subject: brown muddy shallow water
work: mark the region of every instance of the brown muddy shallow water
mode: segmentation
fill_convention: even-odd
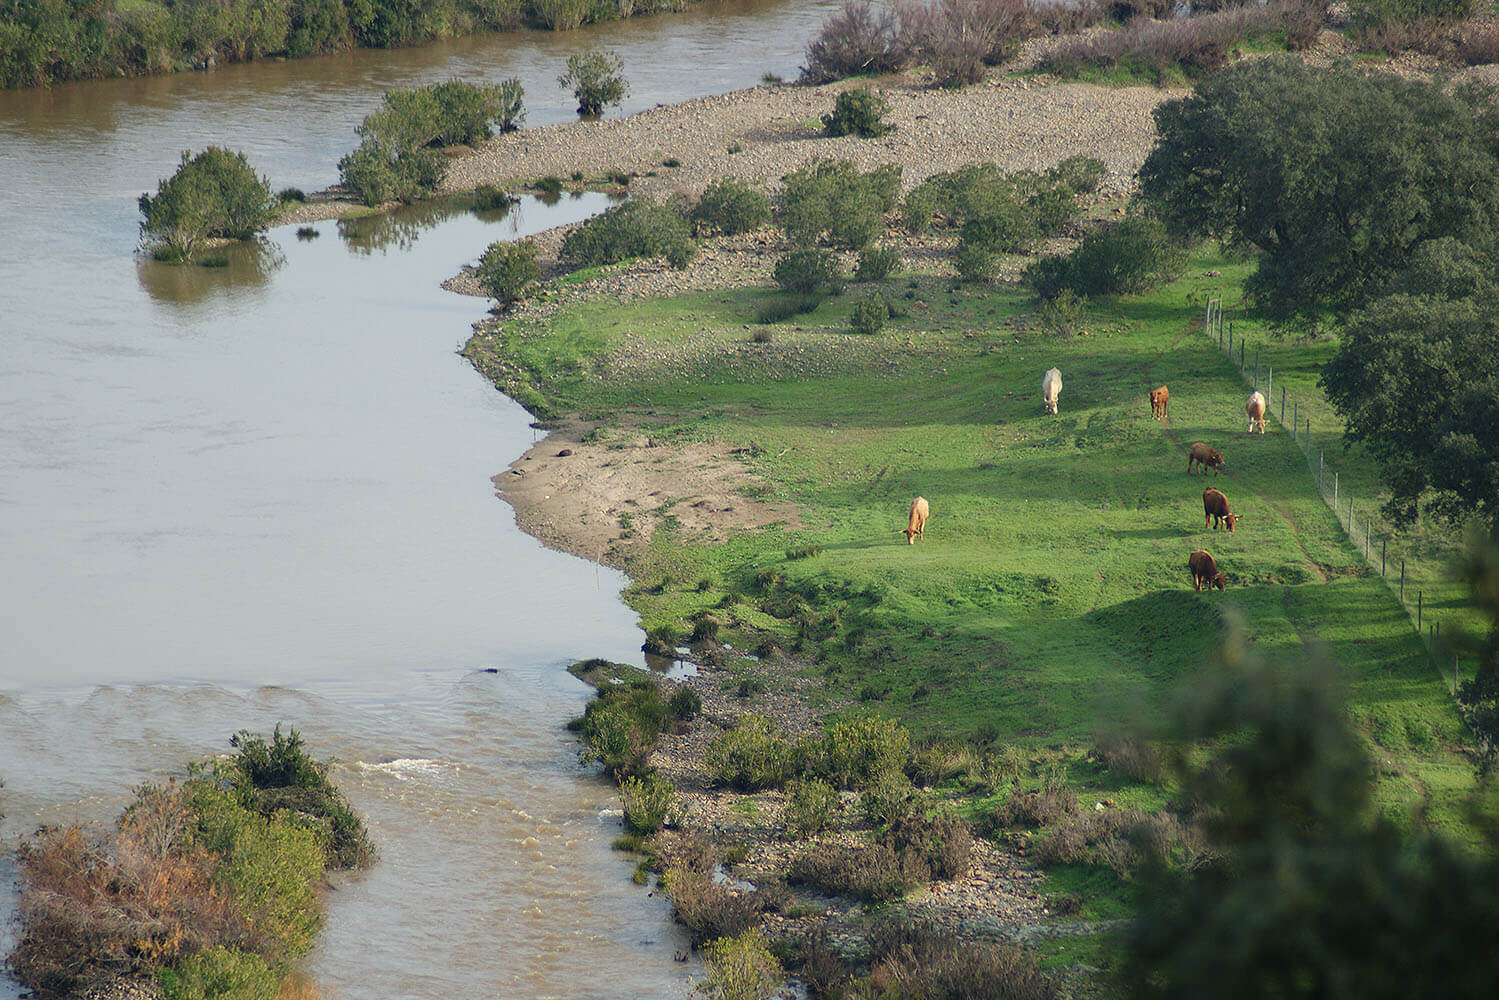
[[[312,241],[281,228],[221,269],[167,267],[138,257],[136,198],[172,170],[182,150],[216,143],[243,150],[276,187],[323,188],[383,89],[456,77],[524,80],[531,125],[568,119],[573,107],[554,81],[567,54],[592,41],[618,50],[633,88],[625,110],[753,84],[765,70],[794,76],[804,44],[833,3],[708,2],[684,14],[562,34],[491,35],[415,49],[230,68],[212,73],[0,93],[0,532],[0,834],[6,846],[41,822],[107,821],[134,785],[178,772],[185,760],[225,748],[233,731],[295,724],[318,754],[338,758],[337,776],[370,820],[383,860],[329,892],[327,930],[307,969],[337,997],[681,997],[691,970],[662,901],[628,882],[630,862],[607,848],[620,825],[611,788],[575,765],[575,748],[560,722],[581,710],[586,691],[560,669],[578,656],[639,660],[636,619],[617,599],[622,576],[542,547],[518,531],[488,480],[533,442],[528,414],[488,387],[455,352],[487,304],[444,292],[437,285],[493,242],[589,215],[607,204],[598,196],[522,205],[503,219],[434,209],[353,227],[321,222]],[[0,917],[12,912],[14,869],[0,864]],[[20,993],[0,979],[0,999]]]

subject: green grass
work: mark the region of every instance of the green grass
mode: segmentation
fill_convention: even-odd
[[[1057,340],[1016,320],[1035,308],[1024,288],[955,287],[923,277],[900,315],[875,337],[847,334],[848,296],[776,326],[773,344],[754,344],[747,329],[771,292],[766,289],[708,292],[623,305],[598,301],[571,306],[548,322],[495,321],[465,349],[475,363],[539,414],[584,410],[609,420],[648,424],[657,439],[710,440],[749,449],[761,496],[796,504],[802,527],[746,534],[712,547],[664,529],[634,563],[628,599],[650,628],[723,604],[724,640],[746,649],[767,634],[824,673],[841,692],[873,694],[872,707],[905,721],[919,736],[998,733],[1001,740],[1039,748],[1089,741],[1101,727],[1154,716],[1182,681],[1204,667],[1221,638],[1224,609],[1242,612],[1254,649],[1295,658],[1316,647],[1338,664],[1350,689],[1353,714],[1380,757],[1380,802],[1392,815],[1410,816],[1423,801],[1435,825],[1462,833],[1461,799],[1473,780],[1457,749],[1464,734],[1445,689],[1403,609],[1319,496],[1305,459],[1286,432],[1247,435],[1242,410],[1247,389],[1236,369],[1202,333],[1200,299],[1214,287],[1235,298],[1246,268],[1203,253],[1190,262],[1193,276],[1152,295],[1100,303],[1085,324],[1091,335]],[[1261,355],[1294,390],[1313,397],[1316,367],[1333,345],[1278,340]],[[1203,530],[1201,495],[1205,483],[1221,487],[1243,518],[1235,534]],[[1212,550],[1230,583],[1225,594],[1193,592],[1185,563],[1190,550]],[[1205,478],[1186,473],[1186,449],[1200,439],[1227,453],[1226,473]],[[924,540],[910,547],[899,532],[917,493],[932,506]],[[1064,372],[1059,416],[1042,415],[1039,377],[1054,364]],[[1170,424],[1153,421],[1145,392],[1164,382],[1173,388]],[[1436,584],[1441,560],[1413,555],[1411,567],[1450,603],[1458,590]],[[1356,451],[1338,460],[1371,496],[1378,480]],[[1312,418],[1331,446],[1336,422],[1323,402]],[[803,545],[821,547],[817,558],[787,559]]]

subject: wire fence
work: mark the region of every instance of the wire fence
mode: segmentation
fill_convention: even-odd
[[[1247,385],[1265,395],[1267,419],[1273,419],[1292,434],[1294,442],[1301,448],[1319,493],[1371,570],[1375,568],[1407,613],[1426,650],[1428,664],[1447,680],[1446,664],[1451,663],[1450,690],[1455,695],[1460,679],[1461,656],[1454,641],[1458,633],[1449,621],[1448,642],[1442,638],[1442,622],[1432,614],[1421,586],[1407,586],[1407,555],[1397,538],[1378,529],[1372,516],[1379,509],[1376,501],[1356,497],[1341,481],[1341,473],[1328,464],[1324,450],[1314,443],[1311,408],[1290,394],[1282,382],[1277,399],[1273,367],[1261,367],[1257,346],[1251,354],[1245,335],[1235,339],[1232,323],[1225,321],[1221,294],[1207,298],[1204,308],[1204,333],[1236,367]]]

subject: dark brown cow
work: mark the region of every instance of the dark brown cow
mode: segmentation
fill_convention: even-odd
[[[1157,419],[1163,419],[1167,417],[1169,402],[1169,391],[1166,385],[1154,389],[1148,393],[1152,409],[1152,416]]]
[[[1204,476],[1209,467],[1213,468],[1217,475],[1224,467],[1225,459],[1223,454],[1201,442],[1195,442],[1190,446],[1187,471],[1191,472],[1195,464],[1201,466]]]
[[[1221,591],[1225,590],[1226,575],[1218,570],[1211,554],[1204,550],[1196,550],[1189,555],[1188,567],[1192,575],[1195,590],[1200,591],[1206,586],[1210,591],[1214,586]]]
[[[1225,522],[1229,531],[1233,533],[1236,521],[1242,516],[1230,513],[1229,504],[1225,494],[1214,488],[1206,488],[1203,494],[1203,503],[1205,515],[1205,530],[1210,523],[1215,531]]]
[[[924,538],[924,525],[929,515],[929,506],[927,501],[924,497],[918,496],[912,502],[909,513],[908,528],[902,530],[908,540],[908,544],[914,544],[915,537],[920,536]]]

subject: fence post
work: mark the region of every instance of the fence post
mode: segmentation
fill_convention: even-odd
[[[1310,444],[1310,418],[1308,417],[1305,422],[1305,439],[1308,445]]]
[[[1239,367],[1242,371],[1245,367],[1245,343],[1243,337],[1240,340],[1240,358]]]
[[[1293,418],[1292,423],[1293,441],[1297,441],[1299,429],[1299,403],[1293,400]]]
[[[1339,473],[1335,472],[1334,478],[1333,499],[1333,507],[1336,516],[1339,499]]]
[[[1405,573],[1405,562],[1402,558],[1401,562],[1400,581],[1400,600],[1403,606],[1406,571]]]
[[[1420,628],[1422,623],[1423,603],[1423,592],[1418,589],[1418,631]]]
[[[1280,409],[1280,422],[1283,427],[1285,423],[1284,418],[1284,409],[1286,401],[1286,391],[1283,385],[1282,394],[1282,399]],[[1293,430],[1293,442],[1295,437]]]
[[[1318,482],[1319,494],[1323,488],[1323,453],[1319,451],[1318,478]]]
[[[1381,560],[1381,573],[1382,579],[1386,574],[1387,539],[1387,538],[1382,539]]]
[[[1453,695],[1456,696],[1459,681],[1458,678],[1458,657],[1454,654],[1453,685]]]

